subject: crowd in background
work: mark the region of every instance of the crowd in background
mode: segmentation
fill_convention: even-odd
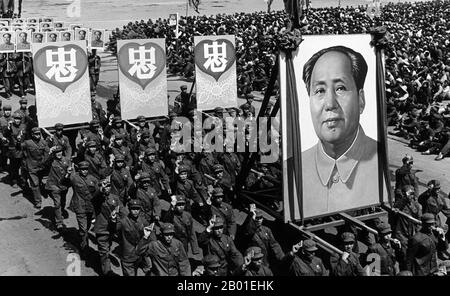
[[[80,141],[62,125],[55,123],[55,135],[42,135],[34,114],[22,98],[20,109],[14,112],[6,104],[0,119],[2,146],[0,165],[8,172],[10,186],[21,186],[39,210],[45,195],[54,199],[54,228],[64,234],[67,215],[65,200],[70,187],[73,193],[69,208],[77,218],[80,254],[85,261],[91,252],[88,234],[92,225],[103,275],[112,275],[110,255],[112,241],[119,243],[122,275],[136,275],[139,268],[147,275],[267,275],[358,276],[367,275],[366,255],[373,253],[381,255],[381,275],[429,275],[446,273],[448,238],[445,231],[448,227],[438,217],[450,215],[449,198],[441,196],[439,180],[430,180],[425,192],[419,192],[418,183],[411,169],[414,160],[407,155],[403,160],[403,167],[396,172],[396,208],[423,222],[421,227],[403,216],[394,214],[387,222],[373,221],[379,235],[375,237],[348,225],[338,228],[336,243],[344,251],[342,255],[319,256],[315,241],[307,240],[288,246],[282,234],[271,230],[264,221],[264,213],[252,204],[243,203],[236,194],[238,183],[250,190],[275,188],[281,185],[281,163],[257,164],[244,182],[237,179],[246,153],[230,152],[210,152],[206,145],[201,146],[202,152],[173,151],[172,140],[179,131],[174,124],[177,115],[183,115],[193,121],[199,114],[186,86],[182,86],[167,120],[150,122],[142,116],[136,118],[135,127],[125,124],[117,107],[119,98],[109,99],[105,111],[92,93],[93,118],[87,130],[80,131]],[[422,2],[384,5],[381,20],[393,37],[393,42],[386,52],[386,86],[389,124],[395,127],[393,131],[426,153],[440,153],[437,158],[443,158],[450,148],[449,109],[443,102],[449,98],[449,32],[450,1]],[[259,13],[190,17],[180,19],[180,33],[177,39],[166,20],[131,23],[113,32],[109,50],[116,51],[116,39],[151,38],[166,38],[169,72],[190,79],[194,77],[193,36],[231,34],[236,36],[238,93],[248,101],[238,108],[223,109],[219,105],[212,114],[220,125],[222,117],[251,118],[256,116],[252,91],[265,91],[276,56],[277,43],[288,22],[284,12]],[[303,34],[344,34],[365,33],[375,22],[365,15],[365,8],[330,8],[310,9],[302,24]],[[284,205],[277,199],[262,202],[275,211],[281,213]],[[236,209],[245,212],[247,217],[241,226],[236,223]],[[194,219],[201,225],[200,232],[194,226]],[[362,251],[359,242],[366,244],[367,250]],[[201,259],[196,261],[192,257],[202,254]],[[269,105],[266,114],[274,107]]]

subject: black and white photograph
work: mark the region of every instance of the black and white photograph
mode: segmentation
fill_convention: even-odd
[[[322,286],[345,292],[362,281],[354,278],[346,287],[344,277],[380,277],[380,281],[393,281],[398,275],[428,278],[450,276],[450,0],[224,0],[67,0],[0,0],[0,276],[57,276],[50,286],[39,280],[39,285],[13,285],[12,292],[26,288],[63,293],[75,285],[53,286],[64,277],[146,277],[146,285],[122,283],[130,295],[133,287],[174,295],[288,295],[296,292],[320,294]],[[393,295],[410,295],[405,290],[398,294],[390,287],[422,286],[397,282],[393,285],[375,285]],[[108,286],[118,293],[118,284],[93,284],[105,293]],[[81,282],[75,287],[96,293]],[[310,276],[327,278],[309,283]]]

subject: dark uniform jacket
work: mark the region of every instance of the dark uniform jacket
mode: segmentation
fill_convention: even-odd
[[[347,259],[348,263],[344,262],[340,255],[334,254],[330,259],[332,270],[332,276],[365,276],[366,274],[359,261],[359,256],[352,251]]]
[[[167,245],[160,240],[153,241],[143,246],[141,242],[139,249],[139,253],[151,259],[151,265],[150,270],[152,276],[191,276],[191,267],[186,253],[181,242],[175,238],[173,238],[171,244]]]
[[[237,228],[235,216],[232,206],[224,202],[222,202],[219,206],[212,204],[210,205],[206,204],[203,206],[204,216],[210,218],[214,215],[221,217],[224,224],[224,229],[223,233],[231,236],[235,237]]]
[[[114,137],[115,139],[118,135],[122,135],[123,137],[123,144],[124,146],[128,146],[130,142],[130,138],[129,135],[126,130],[122,127],[118,128],[107,125],[104,132],[106,137],[110,138]]]
[[[205,256],[209,254],[216,255],[220,260],[220,265],[218,275],[221,276],[233,275],[241,267],[243,263],[243,259],[242,255],[235,246],[233,241],[230,236],[224,234],[219,238],[214,237],[212,233],[208,233],[206,229],[202,234],[199,235],[199,243],[203,250],[203,255]]]
[[[64,182],[64,178],[67,172],[67,170],[71,164],[68,158],[64,157],[60,160],[54,159],[51,165],[50,169],[45,188],[47,190],[55,192],[59,192],[64,191],[68,189]]]
[[[119,155],[123,155],[125,159],[125,165],[129,168],[131,168],[133,164],[133,160],[130,149],[127,147],[123,146],[123,145],[119,147],[115,145],[112,146],[110,153],[111,153],[115,156]]]
[[[397,194],[401,194],[401,189],[406,185],[410,185],[414,187],[416,195],[417,196],[419,191],[418,186],[418,182],[417,178],[413,172],[405,165],[403,165],[403,166],[395,171],[395,177],[396,181],[395,186],[396,192]]]
[[[286,258],[289,267],[288,272],[288,276],[328,276],[328,271],[323,264],[322,260],[318,257],[314,256],[310,261],[305,258],[301,258],[303,257],[298,255],[290,256],[292,255],[287,253]]]
[[[395,267],[396,262],[398,261],[397,258],[401,258],[402,254],[401,253],[401,249],[396,250],[389,244],[376,243],[368,248],[367,255],[372,253],[380,255],[381,265],[381,275],[395,276],[396,272]]]
[[[110,173],[112,169],[111,168],[107,166],[106,161],[102,155],[99,151],[96,151],[93,155],[87,151],[86,151],[84,160],[85,159],[89,164],[89,174],[90,174],[99,180],[102,179]]]
[[[123,204],[126,204],[126,200],[127,201],[130,188],[133,184],[133,179],[132,179],[130,171],[128,169],[124,168],[119,169],[115,168],[112,172],[110,180],[111,184],[111,194],[114,194],[118,196]]]
[[[162,190],[161,183],[166,189],[170,188],[169,185],[169,179],[162,166],[158,161],[156,161],[152,163],[146,162],[145,161],[141,163],[141,170],[150,174],[153,178],[156,181],[154,185],[154,189],[156,190],[158,196],[162,194]]]
[[[105,136],[104,135],[102,140],[101,136],[96,132],[88,131],[85,135],[87,141],[95,141],[98,148],[104,151],[105,151],[106,147],[108,147],[109,143],[110,143],[108,138]]]
[[[244,222],[242,226],[244,235],[246,239],[247,247],[256,246],[260,247],[264,255],[263,260],[264,264],[269,265],[271,263],[269,258],[277,259],[275,260],[280,261],[285,257],[285,255],[280,245],[274,237],[271,229],[263,225],[258,228],[256,224],[252,217],[250,213]]]
[[[113,194],[109,194],[105,199],[101,206],[98,214],[96,217],[93,230],[96,235],[111,235],[115,233],[116,229],[116,221],[111,218],[112,211],[119,205],[119,213],[116,213],[117,217],[123,217],[128,215],[128,211],[123,205],[120,200],[118,196]]]
[[[192,180],[186,180],[183,182],[179,180],[178,180],[176,184],[176,194],[183,195],[188,199],[193,201],[198,204],[203,202],[203,200],[197,191]]]
[[[408,219],[400,215],[395,215],[390,223],[393,227],[393,237],[397,238],[401,243],[403,248],[406,248],[409,239],[414,236],[418,229],[418,226],[416,225]],[[407,198],[403,197],[395,202],[394,207],[407,214],[419,220],[422,215],[422,207],[417,201],[413,201],[409,202]]]
[[[436,271],[437,271],[437,251],[443,251],[447,249],[447,243],[443,240],[439,239],[432,233],[427,234],[421,231],[419,231],[409,240],[408,245],[406,263],[406,268],[412,272],[416,276],[422,276],[429,275]]]
[[[22,143],[22,149],[24,154],[24,158],[25,166],[28,172],[35,173],[39,171],[44,170],[46,166],[46,162],[49,157],[49,148],[45,141],[41,138],[38,142],[31,140],[27,140]]]
[[[152,240],[156,240],[156,235],[155,237],[154,231],[147,240],[144,239],[144,235],[143,228],[149,225],[142,212],[135,221],[130,215],[121,217],[117,222],[116,227],[117,233],[118,231],[119,242],[121,249],[121,260],[125,262],[135,262],[141,258],[138,252],[138,245],[143,243],[147,243]]]
[[[63,149],[63,155],[67,157],[71,157],[72,155],[72,148],[70,144],[69,140],[67,136],[63,135],[60,137],[56,136],[58,135],[54,135],[52,136],[47,138],[47,141],[48,145],[50,148],[54,146],[61,146]]]
[[[7,138],[8,142],[8,157],[13,158],[22,158],[23,156],[22,145],[21,147],[22,142],[24,142],[26,135],[26,127],[23,123],[18,126],[11,124],[11,129],[6,129],[3,135]]]
[[[92,201],[94,197],[98,192],[98,180],[93,176],[89,174],[85,177],[84,177],[77,173],[72,173],[69,178],[71,184],[73,189],[73,194],[69,208],[76,213],[94,213],[94,206]]]
[[[142,211],[149,222],[149,223],[153,221],[154,221],[155,217],[161,217],[161,206],[160,201],[157,195],[155,190],[150,186],[149,187],[146,191],[142,188],[138,188],[136,193],[136,197],[140,202],[142,207]]]
[[[185,211],[178,213],[171,208],[162,216],[162,221],[168,223],[172,223],[174,226],[175,233],[174,237],[178,239],[183,245],[186,252],[188,252],[188,244],[191,243],[192,252],[196,254],[199,253],[199,248],[196,233],[194,229],[194,224],[192,216],[189,212]]]

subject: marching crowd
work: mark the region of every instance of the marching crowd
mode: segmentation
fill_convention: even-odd
[[[80,253],[85,260],[89,252],[89,230],[94,232],[103,275],[113,275],[110,257],[112,241],[119,243],[122,275],[136,275],[139,268],[147,275],[234,275],[357,276],[368,275],[363,263],[370,253],[380,255],[382,275],[422,275],[445,274],[448,260],[448,227],[439,217],[450,216],[449,198],[441,196],[439,180],[431,180],[426,191],[420,194],[417,180],[412,169],[413,159],[405,155],[402,168],[396,171],[395,208],[388,221],[373,221],[379,237],[374,237],[347,225],[339,229],[337,238],[343,254],[320,259],[315,241],[307,239],[286,248],[283,238],[265,225],[263,212],[253,204],[243,204],[236,195],[237,183],[252,191],[281,186],[281,161],[270,164],[257,164],[244,182],[237,180],[245,153],[231,152],[211,152],[204,145],[202,152],[173,151],[172,140],[178,131],[174,122],[179,115],[193,120],[199,115],[195,108],[195,96],[190,97],[186,86],[182,86],[167,120],[149,122],[142,116],[137,117],[135,125],[126,124],[120,117],[116,98],[107,101],[107,110],[94,98],[100,63],[91,62],[98,69],[90,71],[91,81],[93,118],[87,130],[80,130],[79,137],[61,124],[55,123],[53,135],[43,134],[37,123],[35,106],[27,106],[26,97],[20,100],[20,109],[13,112],[10,105],[3,105],[0,119],[1,145],[0,166],[8,172],[8,182],[14,187],[22,187],[25,194],[30,194],[36,208],[41,209],[42,199],[48,196],[54,201],[54,227],[63,234],[69,213],[66,209],[66,198],[70,188],[73,194],[68,207],[77,218]],[[449,108],[441,103],[449,98],[448,19],[450,12],[450,1],[390,4],[383,7],[382,22],[393,36],[393,43],[386,51],[386,85],[389,123],[397,128],[399,135],[411,140],[411,145],[428,153],[437,153],[441,160],[450,149]],[[114,52],[116,39],[166,37],[169,72],[191,79],[194,74],[193,35],[236,34],[238,93],[248,101],[238,108],[215,108],[213,116],[219,119],[224,117],[251,118],[256,116],[251,91],[265,91],[276,56],[277,39],[288,23],[284,12],[259,13],[192,17],[180,20],[180,33],[177,39],[166,20],[136,22],[114,32],[109,47]],[[365,15],[364,8],[311,8],[303,22],[303,34],[348,34],[365,32],[375,23]],[[10,81],[0,64],[5,90],[17,84],[25,91],[29,84],[20,82],[25,66],[16,67],[17,74]],[[267,205],[280,213],[284,205],[278,200],[266,200]],[[246,212],[247,217],[241,226],[236,223],[236,208]],[[368,247],[366,254],[361,254],[359,242],[364,242]],[[190,256],[202,254],[202,262],[197,262]],[[403,215],[399,211],[421,221],[422,225]],[[200,233],[194,227],[194,220],[202,226]],[[274,107],[269,105],[266,114]]]

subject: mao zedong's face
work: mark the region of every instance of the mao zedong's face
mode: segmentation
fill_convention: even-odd
[[[317,135],[326,148],[327,145],[349,147],[356,135],[359,124],[360,115],[363,111],[365,106],[364,93],[362,89],[358,91],[352,75],[351,61],[345,54],[335,51],[324,53],[317,61],[311,74],[310,97],[310,110],[314,128]]]

